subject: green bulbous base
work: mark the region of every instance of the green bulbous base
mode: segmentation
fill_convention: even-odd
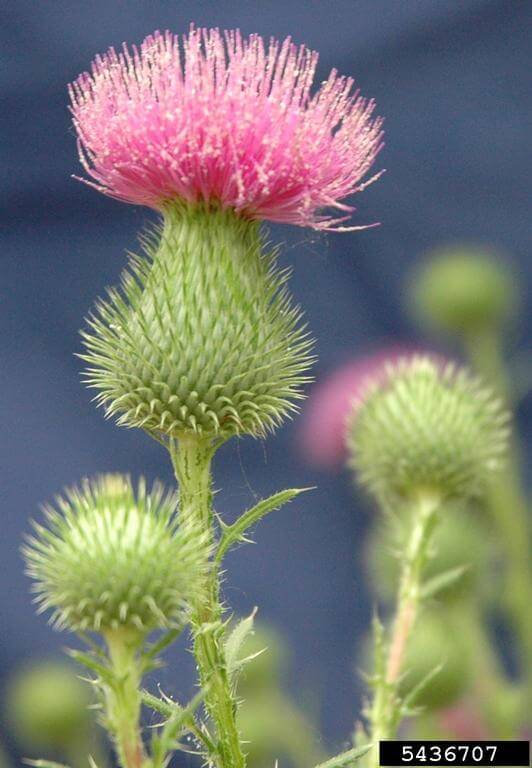
[[[362,484],[379,499],[409,499],[419,490],[431,491],[442,499],[463,499],[483,496],[491,477],[504,461],[508,439],[508,416],[499,400],[474,377],[450,364],[443,365],[427,357],[421,356],[403,360],[388,369],[385,380],[369,390],[362,403],[355,406],[348,429],[348,442],[351,464]]]
[[[51,610],[53,624],[59,629],[105,633],[112,630],[130,630],[135,634],[181,625],[188,602],[202,586],[210,550],[204,538],[177,527],[176,514],[177,497],[157,484],[148,492],[142,479],[135,494],[128,477],[105,475],[91,481],[85,480],[79,488],[70,489],[56,501],[56,508],[46,507],[47,525],[34,524],[35,531],[23,549],[28,574],[35,582],[33,588],[40,611]]]
[[[309,354],[310,342],[300,322],[300,311],[292,306],[286,286],[288,274],[275,267],[275,252],[264,256],[259,224],[239,218],[231,211],[180,203],[166,208],[162,227],[152,237],[143,239],[143,255],[132,260],[121,290],[111,290],[107,301],[101,302],[84,337],[87,353],[84,358],[90,365],[86,375],[87,382],[99,391],[98,399],[121,424],[174,438],[189,432],[215,437],[241,433],[261,435],[275,428],[295,407],[311,361]]]

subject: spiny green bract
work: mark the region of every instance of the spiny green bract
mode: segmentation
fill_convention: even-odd
[[[104,631],[128,626],[143,631],[179,625],[188,599],[195,594],[203,577],[209,551],[202,540],[185,533],[177,527],[175,516],[176,496],[157,483],[148,492],[142,479],[135,494],[129,478],[118,475],[104,475],[93,480],[84,480],[79,488],[68,489],[63,497],[57,497],[56,507],[44,507],[48,525],[34,524],[34,532],[23,549],[28,574],[36,581],[33,587],[40,612],[51,609],[54,626],[75,631]]]
[[[468,498],[482,495],[490,477],[504,459],[508,436],[508,416],[499,400],[476,379],[452,364],[441,364],[429,358],[420,356],[401,361],[387,369],[384,381],[369,389],[362,403],[354,406],[348,430],[351,466],[356,470],[360,482],[379,498],[408,497],[421,490],[435,492],[443,498]]]
[[[292,306],[286,286],[288,274],[275,268],[275,254],[263,255],[258,223],[242,220],[230,211],[178,204],[166,209],[163,228],[153,239],[143,238],[144,256],[134,258],[123,279],[122,290],[110,290],[108,301],[101,301],[84,337],[87,353],[83,358],[90,364],[85,380],[99,391],[97,400],[106,407],[107,415],[117,415],[119,424],[173,437],[188,432],[223,437],[240,432],[261,435],[277,426],[295,407],[311,361],[309,354],[310,343],[303,327],[299,326],[300,311]]]

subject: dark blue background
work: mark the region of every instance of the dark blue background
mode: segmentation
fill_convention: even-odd
[[[96,296],[116,280],[140,227],[150,219],[149,211],[106,199],[69,177],[80,170],[66,106],[66,84],[88,65],[94,54],[122,41],[137,42],[156,28],[185,32],[190,22],[282,37],[289,34],[321,52],[319,77],[334,67],[355,77],[364,95],[375,97],[386,122],[386,147],[379,160],[388,173],[358,199],[360,222],[382,221],[381,227],[356,234],[322,236],[296,228],[274,227],[274,237],[285,242],[283,262],[294,265],[292,289],[303,306],[318,344],[318,377],[346,358],[373,349],[383,341],[416,339],[400,304],[405,271],[432,246],[455,240],[491,243],[512,255],[525,291],[531,282],[529,227],[531,161],[530,39],[532,4],[523,0],[292,0],[265,2],[226,1],[40,2],[5,2],[1,13],[2,59],[0,86],[2,106],[1,200],[1,343],[0,622],[0,677],[26,658],[59,650],[68,638],[53,633],[33,612],[18,547],[39,502],[84,475],[112,469],[172,480],[164,451],[141,433],[116,428],[91,404],[89,392],[80,384],[79,329]],[[348,477],[315,473],[294,452],[295,425],[289,425],[265,444],[236,440],[222,451],[215,466],[219,508],[230,516],[258,496],[288,486],[319,485],[319,489],[264,522],[256,532],[257,545],[240,548],[230,559],[226,599],[242,613],[259,604],[262,616],[281,626],[295,648],[292,687],[299,697],[310,691],[319,704],[323,734],[331,750],[344,745],[360,703],[360,688],[353,670],[356,641],[366,629],[370,611],[359,554],[369,507],[355,500]],[[181,686],[183,656],[175,650],[171,655],[174,673],[164,672],[166,688]],[[531,338],[531,319],[522,322],[520,340]],[[521,414],[522,426],[530,431],[530,407]]]

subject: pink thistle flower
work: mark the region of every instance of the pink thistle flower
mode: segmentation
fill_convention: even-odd
[[[303,410],[298,440],[301,454],[312,465],[319,468],[331,470],[341,468],[345,463],[347,456],[346,434],[347,420],[357,402],[361,403],[367,390],[386,381],[389,369],[401,360],[408,360],[421,354],[418,349],[393,346],[373,354],[353,360],[336,369],[333,373],[313,387],[307,405]]]
[[[362,190],[380,175],[364,180],[382,145],[381,119],[373,117],[374,103],[353,90],[353,80],[333,72],[314,94],[310,94],[319,55],[303,46],[297,47],[290,40],[265,42],[258,34],[244,39],[239,32],[192,28],[182,39],[168,32],[151,34],[139,48],[111,50],[95,58],[91,72],[82,73],[69,89],[81,161],[91,180],[82,179],[100,191],[124,201],[161,209],[171,200],[204,201],[235,210],[244,217],[290,223],[324,230],[359,229],[364,227],[339,227],[356,210],[341,200]],[[332,209],[341,212],[338,217],[326,213]]]
[[[447,734],[456,739],[472,739],[479,740],[488,739],[490,735],[486,725],[483,721],[480,714],[476,709],[474,703],[466,700],[461,702],[442,711],[438,718],[441,726]]]

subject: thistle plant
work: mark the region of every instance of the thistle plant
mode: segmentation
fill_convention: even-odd
[[[221,768],[245,768],[246,751],[237,726],[238,674],[242,666],[241,646],[252,627],[252,616],[230,631],[221,592],[223,557],[261,517],[298,495],[301,489],[282,491],[256,505],[228,526],[213,509],[211,463],[217,449],[232,436],[263,438],[297,410],[312,360],[310,338],[287,288],[288,273],[277,266],[277,249],[270,246],[262,221],[284,222],[323,231],[353,231],[364,226],[348,224],[354,208],[345,201],[377,178],[367,175],[382,145],[381,119],[373,117],[374,103],[359,96],[350,79],[333,72],[317,90],[312,89],[318,54],[290,41],[265,43],[259,36],[192,28],[182,39],[168,32],[153,34],[140,46],[96,57],[91,72],[82,74],[71,87],[72,112],[86,183],[111,197],[156,209],[161,221],[141,237],[141,253],[131,257],[120,286],[98,302],[83,333],[86,382],[97,391],[96,399],[120,425],[140,428],[168,449],[180,493],[174,518],[174,498],[141,489],[135,499],[126,480],[104,480],[68,494],[27,546],[26,556],[42,610],[50,609],[56,625],[84,633],[96,633],[104,637],[108,651],[93,646],[93,656],[76,654],[96,675],[95,682],[102,695],[104,718],[123,768],[163,768],[185,733],[191,734],[206,763]],[[198,695],[186,707],[141,691],[142,676],[187,620],[200,678]],[[149,751],[139,727],[142,702],[162,716],[161,732],[152,738]],[[356,749],[323,764],[329,768],[347,766],[359,754]],[[147,635],[162,630],[162,638],[150,646]]]
[[[517,278],[504,255],[486,248],[462,245],[448,247],[435,252],[415,272],[410,284],[409,303],[417,308],[416,317],[427,329],[445,336],[460,345],[474,370],[495,388],[510,410],[516,407],[523,391],[527,391],[530,382],[516,386],[519,376],[506,348],[506,332],[518,317],[522,297]],[[532,590],[532,569],[530,563],[530,503],[521,478],[522,452],[518,437],[515,433],[510,443],[509,458],[502,472],[495,478],[485,503],[504,554],[503,561],[504,582],[500,592],[499,611],[518,638],[518,664],[526,688],[524,709],[530,711],[532,707],[532,625],[529,619],[529,596]]]
[[[372,701],[367,712],[371,743],[395,737],[400,723],[418,700],[421,690],[435,671],[428,670],[426,679],[418,679],[405,695],[403,676],[407,669],[408,651],[422,604],[457,577],[456,569],[439,574],[425,583],[426,568],[433,551],[433,535],[446,504],[480,497],[488,491],[491,478],[503,464],[508,436],[508,417],[500,400],[466,371],[429,357],[412,356],[382,369],[354,403],[348,425],[347,438],[351,465],[359,481],[386,511],[404,519],[405,538],[399,553],[400,571],[394,617],[389,638],[377,618],[375,622],[375,652]],[[371,765],[379,765],[374,752],[370,758]]]
[[[50,610],[55,627],[76,632],[86,641],[89,633],[98,633],[105,642],[105,650],[89,641],[90,654],[73,651],[72,656],[98,675],[92,680],[101,698],[102,721],[113,739],[119,758],[124,765],[143,765],[144,749],[139,730],[141,699],[140,685],[143,674],[156,664],[158,651],[184,627],[192,598],[205,578],[209,551],[207,541],[177,526],[176,496],[156,484],[150,492],[141,480],[136,494],[128,477],[108,475],[83,482],[79,488],[73,488],[57,499],[55,507],[45,507],[46,524],[37,523],[23,550],[40,612]],[[156,630],[164,632],[162,643],[149,646],[146,639]]]

